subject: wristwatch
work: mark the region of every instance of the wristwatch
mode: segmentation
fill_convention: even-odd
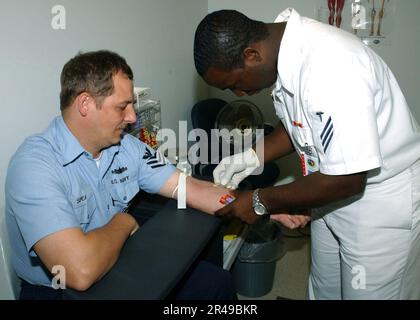
[[[260,216],[268,214],[268,211],[264,205],[261,201],[259,197],[259,193],[260,189],[255,189],[253,193],[252,200],[252,202],[254,210],[255,213]]]

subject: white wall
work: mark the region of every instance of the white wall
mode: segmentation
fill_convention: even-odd
[[[195,28],[200,20],[207,12],[207,0],[54,0],[0,0],[0,153],[0,214],[3,214],[4,202],[4,183],[8,161],[20,143],[30,134],[44,130],[54,116],[59,114],[59,76],[64,63],[81,50],[85,51],[105,48],[116,51],[127,59],[134,72],[136,86],[151,86],[153,95],[161,100],[163,126],[177,130],[178,120],[189,119],[189,111],[195,101],[206,96],[208,88],[198,78],[194,69],[192,45]],[[52,15],[51,10],[55,4],[62,4],[66,10],[66,30],[53,30],[51,26]]]
[[[390,45],[375,47],[374,49],[386,61],[393,71],[396,76],[410,106],[419,123],[420,121],[420,92],[419,88],[420,78],[420,65],[419,61],[420,53],[420,43],[419,39],[420,29],[420,24],[418,21],[418,14],[420,11],[420,0],[393,0],[396,4],[396,9],[394,17],[393,31],[390,35]],[[314,18],[316,17],[316,5],[320,2],[316,0],[263,0],[259,1],[245,0],[209,0],[209,4],[208,11],[211,12],[222,9],[234,9],[243,13],[251,18],[267,22],[273,22],[277,15],[283,10],[289,7],[293,7],[302,15]],[[273,123],[277,120],[272,103],[269,90],[265,90],[258,95],[247,98],[261,107],[267,121]],[[293,156],[285,160],[281,160],[281,176],[287,175],[291,173],[299,171],[298,158]],[[230,101],[238,98],[228,91],[224,92],[214,88],[210,88],[210,96],[224,99]]]

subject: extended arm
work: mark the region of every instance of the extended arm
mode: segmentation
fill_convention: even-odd
[[[366,183],[366,172],[348,175],[335,176],[322,174],[318,172],[311,175],[303,177],[292,183],[285,185],[261,189],[260,196],[261,200],[267,208],[270,214],[275,214],[281,212],[288,212],[297,209],[303,209],[320,207],[336,201],[341,200],[360,193],[364,190]],[[238,193],[236,201],[216,212],[216,215],[228,215],[235,216],[250,224],[257,222],[259,218],[253,210],[252,203],[252,191],[246,191],[248,192]]]
[[[318,172],[307,176],[303,177],[290,184],[262,189],[260,193],[260,197],[270,212],[275,212],[299,208],[302,209],[319,207],[358,194],[363,191],[366,184],[366,172],[348,175],[325,175]]]
[[[294,151],[294,148],[291,141],[289,136],[281,122],[280,121],[275,130],[269,135],[264,138],[264,162],[266,162],[282,157],[291,153]],[[257,147],[254,147],[254,151],[258,149]]]
[[[192,177],[187,177],[186,184],[186,198],[188,206],[192,207],[201,211],[212,214],[224,206],[219,201],[220,197],[229,193],[229,190],[220,186],[216,186],[211,182],[199,180]],[[167,197],[172,197],[173,192],[178,184],[178,179],[180,172],[176,171],[169,179],[161,189],[158,194]],[[177,194],[175,191],[174,195],[175,199]]]

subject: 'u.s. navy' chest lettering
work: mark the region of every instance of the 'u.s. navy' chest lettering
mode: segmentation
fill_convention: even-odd
[[[128,175],[120,178],[115,178],[111,179],[111,184],[115,184],[127,182],[129,180],[129,176]]]

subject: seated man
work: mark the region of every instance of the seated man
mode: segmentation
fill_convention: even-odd
[[[125,241],[140,228],[135,219],[125,211],[130,201],[141,189],[168,197],[175,196],[180,173],[163,156],[132,136],[123,134],[124,128],[137,120],[133,105],[133,72],[124,59],[115,53],[106,50],[75,55],[62,69],[60,102],[61,116],[56,117],[43,133],[34,135],[25,140],[10,161],[6,184],[6,221],[13,252],[13,265],[22,282],[21,299],[50,299],[61,298],[61,291],[53,289],[52,282],[55,266],[62,266],[65,271],[66,287],[81,291],[86,290],[108,272],[116,262]],[[235,297],[229,273],[213,265],[200,263],[177,297],[185,299],[229,299]],[[219,197],[227,192],[225,188],[214,187],[209,183],[188,178],[186,184],[188,192],[186,197],[187,205],[211,214],[222,206],[218,201]]]

